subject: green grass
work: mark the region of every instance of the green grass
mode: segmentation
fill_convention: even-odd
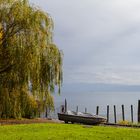
[[[140,140],[140,129],[126,128],[105,127],[101,126],[95,126],[89,127],[81,125],[71,124],[51,124],[47,123],[49,124],[36,124],[18,125],[4,126],[0,126],[0,140]]]

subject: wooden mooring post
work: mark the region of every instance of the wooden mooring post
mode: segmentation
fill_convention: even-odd
[[[133,105],[131,105],[131,121],[133,124]]]
[[[138,123],[140,123],[140,100],[138,100]]]
[[[76,113],[78,113],[78,105],[76,108]]]
[[[114,104],[114,123],[117,123],[116,112],[116,106]]]
[[[48,108],[46,107],[45,117],[47,118],[48,116]]]
[[[125,120],[125,116],[124,109],[124,105],[122,105],[122,118],[124,122]]]
[[[85,113],[87,113],[87,108],[85,108]]]
[[[65,114],[67,111],[67,100],[65,98]]]
[[[109,105],[107,105],[107,123],[109,123]]]
[[[99,115],[99,106],[97,106],[96,109],[96,115]]]

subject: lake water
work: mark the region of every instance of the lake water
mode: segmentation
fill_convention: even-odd
[[[140,98],[140,92],[93,92],[81,93],[83,92],[77,93],[70,93],[66,92],[68,93],[63,93],[60,95],[55,94],[54,97],[56,109],[55,110],[55,114],[60,111],[60,106],[65,103],[64,102],[65,98],[67,99],[68,105],[68,110],[71,110],[75,111],[77,106],[79,107],[79,111],[83,112],[85,111],[85,107],[87,108],[87,112],[92,113],[96,113],[96,106],[99,106],[99,115],[106,116],[107,105],[111,106],[110,107],[110,116],[109,121],[112,122],[114,121],[114,117],[113,105],[116,105],[117,115],[117,121],[121,121],[122,120],[122,116],[121,105],[124,104],[125,110],[125,119],[129,121],[131,121],[131,105],[133,105],[134,109],[134,121],[137,122],[137,115],[138,101]]]

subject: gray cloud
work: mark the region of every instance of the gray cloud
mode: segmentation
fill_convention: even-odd
[[[140,38],[140,1],[138,0],[109,0],[105,1],[101,0],[70,0],[72,1],[64,0],[29,0],[33,3],[37,4],[45,10],[50,13],[54,21],[55,26],[54,33],[54,40],[63,51],[64,53],[64,82],[73,82],[108,83],[133,84],[140,84],[140,61]]]

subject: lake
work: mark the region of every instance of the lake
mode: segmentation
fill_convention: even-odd
[[[75,111],[77,106],[79,107],[79,111],[83,112],[85,111],[85,107],[87,108],[87,112],[92,113],[96,113],[96,106],[99,106],[99,115],[106,116],[107,105],[111,106],[110,107],[110,116],[109,121],[112,122],[114,121],[113,112],[113,105],[116,105],[117,115],[117,121],[121,121],[122,120],[121,105],[124,104],[125,110],[125,119],[129,121],[131,121],[131,105],[133,105],[134,109],[134,121],[137,122],[137,115],[138,101],[140,98],[140,92],[86,92],[88,93],[80,92],[70,92],[72,93],[66,92],[68,93],[61,93],[61,95],[56,94],[54,95],[55,105],[56,106],[55,110],[55,114],[60,111],[60,106],[65,103],[64,102],[65,98],[67,99],[68,105],[68,110],[72,110]]]

